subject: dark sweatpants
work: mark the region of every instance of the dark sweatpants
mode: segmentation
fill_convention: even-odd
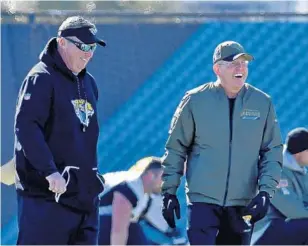
[[[40,198],[34,198],[18,195],[18,217],[19,231],[17,245],[65,245],[70,244],[97,245],[99,221],[98,220],[98,208],[91,213],[82,213],[64,206],[55,202],[50,202]]]
[[[190,213],[189,218],[188,237],[191,245],[249,245],[251,240],[252,228],[246,224],[242,218],[242,214],[244,207],[222,207],[218,205],[203,203],[194,203],[189,206]]]
[[[138,223],[131,223],[129,227],[129,233],[127,243],[127,245],[148,245],[150,244],[146,237],[140,224]],[[100,228],[99,239],[98,241],[99,245],[110,245],[111,229],[111,216],[109,215],[104,215],[100,216]]]
[[[255,245],[308,245],[308,219],[295,219],[287,221],[283,219],[274,219],[261,237],[256,241]]]

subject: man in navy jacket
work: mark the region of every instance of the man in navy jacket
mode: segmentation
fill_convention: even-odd
[[[102,192],[103,186],[97,171],[97,155],[96,151],[99,129],[97,118],[97,108],[98,92],[94,78],[86,70],[86,66],[93,55],[97,44],[105,46],[105,42],[96,37],[96,28],[94,24],[79,16],[74,16],[66,19],[59,28],[58,36],[49,40],[45,48],[40,55],[40,60],[31,70],[23,81],[18,97],[15,120],[16,187],[17,191],[19,215],[19,232],[17,244],[55,244],[59,245],[70,244],[97,244],[98,232],[98,194]]]

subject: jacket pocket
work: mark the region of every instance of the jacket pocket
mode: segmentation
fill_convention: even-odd
[[[55,201],[58,202],[61,196],[66,193],[68,197],[69,196],[70,196],[77,193],[78,191],[78,183],[76,175],[71,171],[74,170],[79,170],[79,167],[75,166],[65,166],[61,174],[64,179],[66,180],[66,192],[60,194],[58,193],[55,194]]]
[[[188,185],[189,193],[198,193],[203,195],[220,201],[223,197],[225,189],[225,178],[226,180],[228,166],[220,159],[216,157],[217,153],[214,152],[213,149],[202,149],[198,155],[192,157],[191,161],[188,165],[187,174],[187,181]]]
[[[256,160],[253,165],[247,165],[247,163],[240,163],[238,162],[236,167],[235,168],[231,170],[230,180],[229,181],[229,185],[228,200],[241,200],[247,202],[255,196],[257,191],[258,183],[258,164]]]
[[[105,181],[104,177],[97,171],[97,168],[92,168],[93,172],[95,172],[96,180],[97,181],[95,186],[97,189],[97,193],[99,194],[103,192],[104,191]]]

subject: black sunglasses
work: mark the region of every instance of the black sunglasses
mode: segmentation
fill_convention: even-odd
[[[92,45],[85,44],[71,39],[69,38],[63,37],[67,40],[75,45],[76,47],[85,52],[90,52],[88,51],[94,52],[96,48],[97,45],[96,44]]]

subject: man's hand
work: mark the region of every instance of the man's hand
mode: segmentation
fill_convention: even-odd
[[[246,208],[244,215],[251,215],[251,222],[254,223],[262,219],[267,213],[270,203],[270,197],[268,193],[264,191],[262,191],[254,198],[253,198]]]
[[[49,190],[50,190],[55,193],[60,194],[66,192],[66,181],[61,175],[59,172],[56,172],[52,174],[46,177],[46,178],[49,183]]]
[[[176,195],[172,195],[167,193],[163,195],[163,205],[162,212],[163,216],[168,224],[171,228],[175,228],[175,223],[174,212],[176,215],[178,220],[179,219],[181,218],[180,213],[180,206],[177,198]]]

